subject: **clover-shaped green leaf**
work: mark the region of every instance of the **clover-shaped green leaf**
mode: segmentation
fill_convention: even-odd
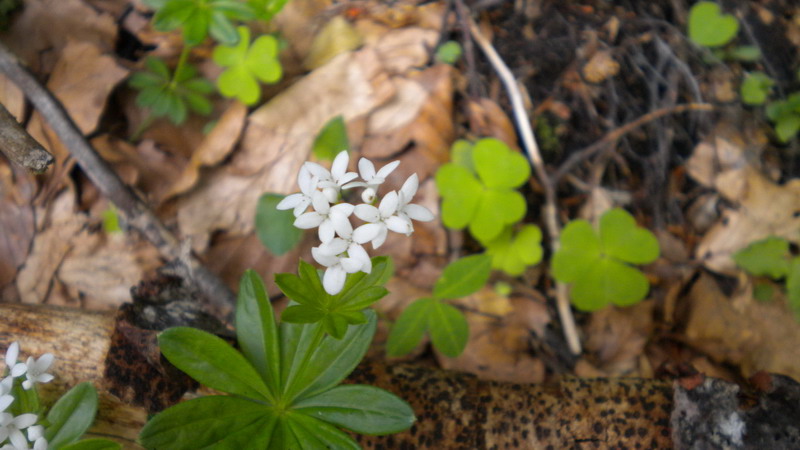
[[[658,241],[652,233],[645,229],[637,226],[633,217],[623,209],[615,208],[604,213],[600,220],[599,234],[586,220],[576,220],[569,223],[563,230],[560,241],[561,246],[554,256],[552,264],[553,275],[561,282],[572,283],[571,296],[573,303],[578,309],[589,311],[600,309],[609,303],[621,306],[627,306],[639,302],[646,296],[649,286],[647,279],[641,272],[629,264],[645,264],[653,261],[658,257],[659,251]]]
[[[366,311],[363,325],[348,328],[340,340],[325,334],[321,324],[276,324],[274,312],[261,279],[253,271],[247,271],[241,282],[236,314],[237,336],[242,352],[238,352],[215,336],[196,329],[176,328],[165,331],[158,337],[162,350],[169,361],[198,380],[233,396],[209,396],[186,401],[157,414],[142,430],[138,440],[144,447],[168,450],[209,448],[359,448],[357,443],[338,427],[365,434],[388,434],[408,429],[416,419],[408,403],[386,391],[370,386],[358,385],[336,386],[353,371],[369,347],[377,326],[376,314],[370,310]]]
[[[696,43],[708,47],[717,47],[725,45],[735,37],[738,31],[739,26],[739,22],[733,15],[721,13],[719,5],[716,3],[708,1],[701,1],[694,4],[690,10],[688,22],[688,34],[690,39]]]
[[[213,84],[201,77],[197,76],[197,71],[189,64],[182,65],[180,70],[173,74],[163,61],[156,58],[148,57],[145,62],[147,70],[134,73],[129,80],[129,85],[139,91],[136,101],[139,106],[149,108],[153,117],[167,117],[176,125],[182,124],[186,119],[188,110],[203,115],[208,115],[212,110],[212,105],[207,95],[214,91]]]
[[[514,236],[511,227],[507,227],[496,239],[487,244],[487,254],[492,255],[492,268],[502,270],[508,274],[514,276],[521,275],[527,267],[539,263],[543,255],[543,250],[541,244],[542,234],[540,228],[534,225],[525,225]]]
[[[297,275],[288,273],[276,274],[275,279],[276,283],[283,292],[296,303],[288,307],[281,316],[281,321],[289,323],[314,323],[321,322],[327,333],[338,339],[342,337],[349,326],[365,323],[366,319],[362,311],[386,295],[388,291],[382,286],[393,269],[391,261],[388,257],[374,257],[372,261],[372,269],[370,274],[361,273],[349,274],[342,290],[337,295],[330,295],[325,291],[317,271],[313,266],[301,260]]]
[[[282,75],[282,68],[277,58],[278,50],[278,41],[274,36],[268,35],[259,36],[251,45],[249,28],[241,26],[238,28],[239,40],[237,45],[219,45],[213,50],[212,58],[218,65],[228,68],[218,77],[217,84],[221,93],[227,97],[236,97],[244,103],[250,105],[254,104],[260,99],[260,88],[258,82],[273,83],[279,80]]]
[[[185,44],[190,46],[199,45],[209,34],[219,42],[230,45],[236,44],[239,38],[232,20],[249,20],[255,18],[255,14],[250,4],[235,0],[173,0],[155,1],[151,0],[150,5],[158,9],[152,21],[156,30],[165,31],[181,28]]]
[[[740,88],[742,102],[749,105],[762,105],[766,100],[772,87],[776,83],[769,76],[762,72],[753,72],[745,77]]]
[[[520,193],[514,190],[525,182],[530,175],[530,167],[527,161],[521,154],[514,152],[500,140],[487,138],[477,142],[469,153],[475,172],[471,171],[465,162],[444,164],[436,174],[437,186],[443,199],[442,210],[442,218],[445,225],[451,228],[460,229],[468,226],[472,235],[484,244],[493,240],[502,232],[506,225],[517,222],[524,217],[526,209],[525,199]]]

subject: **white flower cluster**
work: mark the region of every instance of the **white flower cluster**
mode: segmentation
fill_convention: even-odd
[[[330,171],[317,163],[305,162],[298,175],[298,182],[301,192],[289,195],[278,204],[277,208],[283,210],[293,209],[296,219],[293,226],[303,229],[317,228],[321,245],[312,249],[312,256],[320,264],[327,268],[323,277],[323,286],[329,294],[334,295],[340,292],[344,285],[347,274],[362,271],[370,274],[372,266],[370,258],[363,246],[369,241],[375,250],[385,242],[389,230],[409,236],[414,230],[412,220],[425,221],[433,220],[433,215],[426,207],[410,203],[418,188],[418,177],[413,173],[398,191],[391,191],[384,196],[377,207],[373,206],[377,199],[378,188],[399,164],[399,160],[389,163],[376,172],[373,163],[362,157],[358,164],[359,174],[347,171],[349,156],[346,150],[335,157]],[[364,188],[361,197],[364,203],[356,205],[340,201],[342,189]],[[366,222],[354,229],[350,221],[351,214]],[[355,181],[360,174],[362,181]],[[312,205],[313,211],[305,212]]]
[[[1,446],[0,450],[30,450],[29,443],[33,444],[32,450],[45,450],[49,447],[44,435],[44,428],[40,425],[35,425],[38,419],[37,414],[27,413],[16,416],[4,411],[16,400],[12,394],[14,379],[25,375],[26,379],[22,383],[23,388],[27,390],[31,389],[35,383],[47,383],[53,379],[53,375],[46,373],[55,358],[52,354],[47,353],[36,359],[29,357],[26,363],[16,362],[20,351],[18,342],[13,342],[6,351],[5,360],[8,376],[0,382],[0,443],[9,442]],[[25,435],[22,430],[27,430],[27,438]]]

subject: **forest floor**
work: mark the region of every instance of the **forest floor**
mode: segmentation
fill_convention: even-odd
[[[12,14],[0,38],[60,101],[89,142],[189,251],[234,290],[243,271],[252,268],[265,278],[274,302],[282,302],[272,274],[295,271],[299,257],[309,261],[315,236],[308,232],[296,250],[274,257],[260,242],[254,225],[258,200],[266,192],[287,194],[298,191],[295,176],[304,161],[315,159],[310,147],[328,120],[343,115],[351,147],[351,169],[361,155],[381,166],[396,159],[402,162],[386,183],[396,190],[411,173],[417,173],[421,184],[415,201],[436,213],[435,221],[417,224],[411,240],[393,233],[380,250],[394,259],[395,275],[388,284],[390,294],[377,305],[382,317],[375,356],[392,323],[410,302],[429,295],[444,266],[461,256],[483,250],[468,232],[444,228],[434,175],[449,159],[454,140],[495,137],[522,151],[512,104],[496,70],[470,36],[470,17],[512,71],[534,130],[548,181],[543,183],[536,172],[522,189],[528,205],[524,222],[546,228],[546,183],[555,189],[555,219],[561,225],[578,218],[594,222],[610,207],[623,207],[659,238],[661,257],[642,268],[651,286],[646,299],[631,307],[610,306],[593,312],[574,311],[582,352],[575,356],[564,337],[550,266],[552,243],[544,232],[545,259],[515,278],[496,271],[484,290],[454,302],[470,323],[470,338],[463,355],[452,359],[433,350],[426,339],[405,361],[424,361],[492,380],[537,383],[562,375],[651,377],[694,370],[736,382],[762,369],[800,379],[800,329],[784,281],[751,276],[735,264],[731,256],[755,241],[774,235],[800,245],[800,148],[797,137],[781,143],[762,107],[743,105],[738,88],[746,74],[761,70],[774,80],[772,99],[788,98],[799,87],[800,8],[787,1],[726,2],[741,24],[736,43],[760,48],[761,58],[748,62],[725,60],[687,38],[688,4],[684,1],[459,1],[411,2],[292,0],[265,30],[281,35],[282,80],[263,87],[262,99],[253,107],[216,95],[210,117],[192,115],[179,127],[162,118],[150,123],[125,79],[144,66],[144,56],[157,56],[174,68],[181,52],[181,34],[153,30],[150,9],[138,0],[28,0]],[[107,224],[118,213],[15,84],[0,77],[0,101],[57,160],[45,174],[34,175],[0,158],[0,293],[3,301],[110,310],[131,299],[129,290],[164,266],[163,254],[121,217],[120,231]],[[209,41],[192,49],[188,60],[211,81],[219,76]],[[460,42],[464,54],[453,66],[435,61],[433,53],[447,39]],[[498,281],[511,287],[498,293]]]

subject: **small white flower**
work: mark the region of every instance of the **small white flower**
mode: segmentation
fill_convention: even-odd
[[[37,414],[23,414],[15,417],[8,413],[0,413],[0,443],[8,438],[14,449],[27,449],[28,442],[21,430],[25,429],[35,424],[37,420]]]
[[[33,447],[32,450],[46,450],[48,443],[44,435],[44,427],[40,425],[35,425],[29,427],[27,431],[28,437],[29,442],[33,443]]]
[[[341,239],[329,246],[328,251],[342,250],[336,255],[330,255],[316,247],[311,248],[313,258],[320,264],[327,268],[323,276],[323,286],[326,292],[331,295],[337,295],[342,289],[346,279],[346,274],[360,271],[363,266],[363,261],[342,255],[347,247],[347,243]]]
[[[312,202],[312,195],[316,190],[318,181],[304,165],[299,171],[297,181],[301,191],[302,192],[289,195],[279,202],[276,208],[280,210],[284,210],[293,209],[294,216],[297,217],[304,213],[307,208]]]
[[[5,357],[6,368],[10,371],[11,377],[15,378],[20,376],[25,373],[27,369],[24,363],[17,363],[17,359],[19,354],[19,345],[16,341],[11,344],[7,350]]]
[[[426,208],[420,205],[410,203],[417,191],[418,187],[418,178],[415,172],[406,181],[400,190],[398,196],[398,205],[396,213],[397,217],[406,222],[407,230],[405,234],[410,235],[414,230],[411,220],[424,221],[426,222],[434,219],[433,214]]]
[[[382,245],[385,241],[389,230],[406,234],[408,226],[405,220],[395,215],[399,202],[399,197],[397,191],[392,191],[384,196],[380,203],[378,208],[371,205],[363,204],[355,206],[355,215],[366,222],[377,225],[378,229],[376,236],[372,241],[373,248],[376,249]]]
[[[370,274],[372,266],[371,260],[362,245],[367,242],[373,240],[379,231],[379,227],[374,224],[365,224],[353,230],[352,226],[348,220],[339,224],[336,233],[340,236],[327,243],[324,243],[319,246],[319,252],[326,255],[333,256],[337,256],[347,251],[347,257],[361,262],[361,266],[359,270]]]
[[[294,222],[294,226],[302,229],[309,229],[319,226],[318,232],[320,240],[324,243],[329,242],[334,238],[336,228],[341,226],[342,222],[349,222],[348,217],[354,212],[354,206],[348,203],[342,203],[331,206],[325,196],[322,192],[316,191],[312,197],[312,203],[314,210],[303,214],[296,218]]]
[[[358,164],[360,176],[365,182],[351,182],[343,188],[358,187],[364,187],[365,189],[362,193],[362,200],[366,203],[371,204],[375,199],[378,187],[385,182],[386,178],[393,172],[400,163],[400,161],[394,161],[384,166],[376,173],[375,168],[372,162],[365,158],[361,158]]]
[[[28,357],[26,364],[27,368],[26,379],[22,384],[23,388],[26,390],[32,389],[34,383],[46,383],[52,380],[54,376],[46,372],[53,362],[54,360],[54,355],[50,353],[46,353],[36,360],[32,357]]]
[[[349,155],[346,150],[339,153],[335,158],[329,171],[319,164],[312,162],[307,162],[303,165],[307,167],[311,174],[319,180],[318,185],[322,190],[329,203],[334,203],[338,200],[339,194],[344,185],[359,176],[354,172],[347,172],[347,167],[349,163]]]

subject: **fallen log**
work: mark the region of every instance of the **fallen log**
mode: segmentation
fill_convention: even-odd
[[[483,381],[469,375],[408,365],[388,365],[380,361],[365,361],[355,371],[347,382],[367,383],[387,389],[406,399],[414,408],[418,421],[410,430],[396,435],[358,438],[365,448],[465,448],[673,448],[673,437],[681,448],[692,448],[704,438],[733,444],[729,448],[751,448],[747,442],[758,442],[761,448],[796,448],[800,442],[800,431],[782,423],[798,424],[798,384],[785,377],[762,375],[760,397],[751,399],[747,411],[740,408],[738,387],[722,381],[695,377],[680,383],[649,379],[566,379],[549,385],[524,385]],[[93,381],[100,395],[100,410],[92,434],[116,439],[129,448],[136,448],[135,439],[148,414],[179,397],[163,380],[177,378],[167,369],[155,367],[163,362],[147,346],[149,341],[155,342],[155,331],[135,329],[124,313],[96,312],[39,305],[0,304],[0,349],[5,349],[12,341],[19,341],[24,355],[38,355],[50,351],[57,356],[53,369],[56,380],[46,385],[45,402],[81,381]],[[719,397],[730,411],[704,410],[706,394]],[[133,354],[120,345],[120,327],[124,335],[138,341],[140,356]],[[110,367],[127,353],[131,358],[129,367]],[[774,401],[786,403],[784,411],[776,409]],[[116,371],[130,370],[137,374],[112,374]],[[766,423],[772,428],[764,429],[754,418]],[[152,364],[151,368],[143,370],[141,364]],[[680,403],[673,404],[673,395]]]

